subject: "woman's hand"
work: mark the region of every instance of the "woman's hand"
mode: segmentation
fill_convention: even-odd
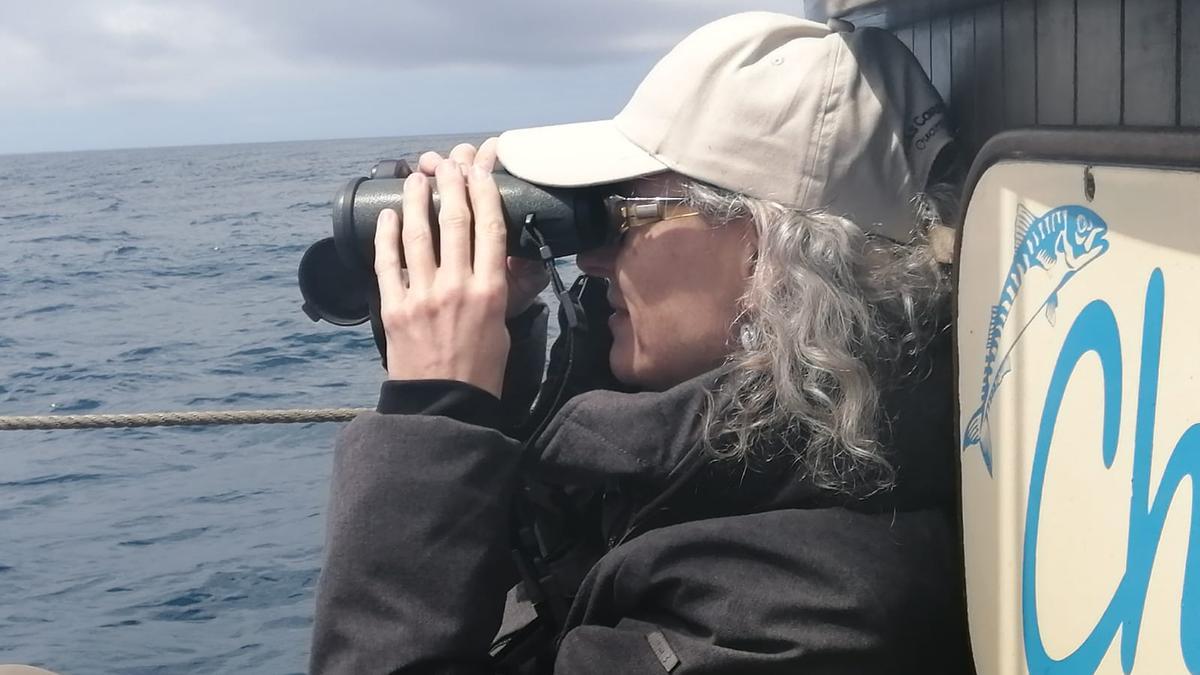
[[[549,273],[541,262],[519,258],[507,257],[506,262],[507,294],[506,317],[511,318],[527,310],[549,283]],[[461,166],[468,167],[475,165],[483,166],[490,172],[496,169],[497,162],[496,149],[498,140],[494,137],[488,139],[477,149],[468,143],[460,144],[451,150],[447,159],[435,152],[425,152],[418,160],[418,171],[433,177],[437,168],[442,162],[455,161]]]
[[[507,297],[506,268],[506,232],[499,193],[486,160],[464,165],[453,159],[440,161],[432,172],[439,195],[440,262],[433,249],[434,244],[429,219],[431,178],[420,170],[405,179],[402,218],[392,209],[383,210],[378,219],[375,242],[375,269],[380,290],[381,316],[387,340],[388,377],[401,380],[446,379],[470,383],[500,398],[510,340],[504,322]],[[401,271],[401,243],[406,270]]]

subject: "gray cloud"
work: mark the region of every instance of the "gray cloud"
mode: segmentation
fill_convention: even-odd
[[[487,2],[375,2],[349,9],[315,2],[285,21],[273,20],[296,3],[278,0],[247,4],[234,0],[217,0],[226,8],[271,35],[274,43],[298,58],[317,56],[354,64],[393,62],[418,66],[448,64],[531,65],[588,63],[666,50],[689,31],[710,20],[746,8],[744,3],[731,0],[613,0],[585,3],[562,0],[518,0]],[[799,10],[800,0],[770,3],[777,9]]]
[[[146,0],[45,0],[40,3],[10,3],[0,11],[0,100],[40,105],[79,105],[110,101],[197,99],[220,89],[259,82],[298,81],[332,77],[351,70],[391,72],[452,67],[491,68],[568,68],[660,54],[691,30],[708,21],[747,8],[735,0],[611,0],[578,4],[563,0],[527,0],[456,2],[370,0],[351,4],[297,0],[184,0],[169,3]],[[802,0],[770,0],[754,8],[801,13]]]

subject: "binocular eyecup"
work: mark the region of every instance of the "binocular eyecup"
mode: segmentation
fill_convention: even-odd
[[[333,236],[322,239],[306,249],[299,266],[299,285],[304,299],[303,310],[314,321],[324,320],[339,326],[357,325],[370,319],[371,298],[378,292],[374,271],[374,241],[378,215],[388,207],[402,213],[403,179],[412,172],[404,160],[388,160],[377,163],[368,176],[351,179],[335,196],[332,211]],[[546,188],[529,183],[503,172],[495,172],[494,178],[500,193],[508,236],[508,252],[510,256],[539,260],[568,256],[603,245],[607,239],[610,220],[605,202],[612,188]],[[440,201],[435,191],[432,198],[431,215],[436,214]],[[431,217],[430,222],[436,238],[437,217]]]

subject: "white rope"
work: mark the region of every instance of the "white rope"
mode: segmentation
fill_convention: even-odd
[[[126,414],[63,415],[25,416],[0,416],[0,430],[35,430],[146,427],[254,424],[346,422],[363,412],[371,411],[371,408],[330,408],[326,409],[297,409],[222,411],[165,412]]]

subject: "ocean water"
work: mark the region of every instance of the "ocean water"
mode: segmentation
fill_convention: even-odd
[[[347,178],[366,174],[375,161],[482,140],[481,135],[149,149],[0,157],[0,404],[0,415],[353,406],[373,406],[383,374],[368,327],[342,328],[310,321],[301,311],[295,269],[306,246],[329,233],[331,197]],[[0,431],[0,662],[32,663],[64,673],[298,673],[306,668],[315,583],[321,561],[324,512],[337,423],[121,430]]]

